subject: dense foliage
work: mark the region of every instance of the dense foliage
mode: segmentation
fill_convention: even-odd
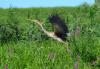
[[[52,8],[18,8],[0,9],[0,53],[0,69],[72,69],[76,67],[79,67],[79,69],[99,69],[100,67],[100,23],[100,10],[96,5],[89,7],[91,6],[85,5],[83,5],[79,7],[72,7]],[[71,33],[71,37],[69,39],[69,43],[68,47],[70,48],[71,52],[72,53],[69,53],[65,50],[67,50],[66,45],[65,45],[54,40],[46,36],[41,30],[39,26],[34,23],[26,20],[29,19],[37,19],[43,22],[44,23],[43,25],[48,31],[52,31],[52,29],[51,25],[48,20],[48,18],[52,13],[57,13],[59,14],[61,18],[63,18],[68,25],[69,29]]]

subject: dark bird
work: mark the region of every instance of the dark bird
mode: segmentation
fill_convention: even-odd
[[[34,20],[28,19],[26,20],[29,20],[33,22],[34,22],[40,26],[42,31],[50,37],[58,41],[66,44],[65,42],[67,39],[66,38],[69,34],[68,28],[64,21],[56,14],[51,16],[48,18],[48,19],[53,26],[54,30],[54,32],[50,32],[45,29],[42,24],[44,24],[38,20]]]
[[[66,25],[64,20],[62,19],[61,18],[61,17],[56,14],[52,15],[48,18],[50,22],[53,26],[54,30],[54,34],[58,37],[62,39],[64,41],[68,40],[66,38],[68,35],[69,37],[69,31],[67,25]]]

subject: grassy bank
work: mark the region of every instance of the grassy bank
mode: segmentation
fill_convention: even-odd
[[[99,69],[100,67],[100,24],[100,9],[99,9],[95,6],[90,7],[88,6],[79,6],[81,7],[77,7],[71,8],[72,7],[64,8],[66,7],[60,8],[25,8],[27,9],[19,8],[0,9],[0,69],[74,69],[75,67],[81,69]],[[44,22],[44,27],[50,31],[52,30],[52,28],[48,20],[48,16],[53,13],[55,13],[56,12],[64,19],[67,24],[68,21],[68,26],[71,33],[72,31],[72,34],[70,38],[69,37],[69,42],[68,46],[71,51],[71,53],[67,52],[67,45],[60,43],[48,37],[42,32],[41,31],[39,27],[33,23],[33,24],[26,20],[31,18],[34,19],[38,19]],[[77,26],[79,29],[79,31],[77,31]]]

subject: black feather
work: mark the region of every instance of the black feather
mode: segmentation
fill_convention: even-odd
[[[63,40],[66,40],[67,33],[69,33],[67,25],[66,25],[64,20],[60,18],[60,15],[59,17],[56,13],[55,15],[51,15],[49,18],[50,23],[53,25],[55,34],[57,36]]]

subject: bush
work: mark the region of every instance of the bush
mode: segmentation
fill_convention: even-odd
[[[19,28],[18,21],[13,10],[15,9],[11,10],[13,9],[11,7],[8,12],[8,18],[6,22],[4,23],[1,22],[0,25],[0,39],[1,43],[6,43],[13,40],[16,41],[20,39],[21,37],[21,29]]]

